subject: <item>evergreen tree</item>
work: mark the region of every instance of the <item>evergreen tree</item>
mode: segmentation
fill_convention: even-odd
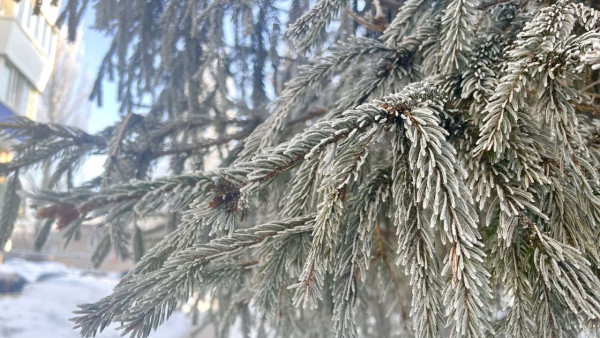
[[[117,80],[123,118],[115,125],[93,136],[78,129],[17,118],[0,124],[5,137],[18,139],[14,161],[0,165],[0,173],[9,176],[0,225],[0,248],[10,236],[19,202],[19,174],[33,166],[56,161],[55,180],[64,180],[90,154],[106,155],[104,175],[67,191],[37,191],[27,195],[41,217],[63,229],[67,241],[89,218],[103,218],[105,234],[93,257],[98,264],[111,249],[121,258],[139,257],[137,264],[115,288],[113,294],[94,303],[83,305],[73,320],[86,338],[116,321],[132,337],[145,337],[186,300],[210,295],[213,305],[204,320],[217,326],[222,337],[239,318],[245,336],[278,336],[557,337],[597,334],[600,311],[600,141],[600,72],[600,16],[593,1],[463,0],[281,1],[267,0],[95,0],[96,27],[114,36],[91,95],[101,103],[104,78]],[[168,234],[142,256],[143,234],[138,225],[155,212],[164,213]],[[69,0],[60,19],[76,28],[88,1]],[[170,159],[171,177],[157,177],[152,171],[159,160]],[[204,171],[204,164],[217,156],[220,162],[214,169]]]

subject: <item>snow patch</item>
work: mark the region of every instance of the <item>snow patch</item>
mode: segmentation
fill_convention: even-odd
[[[31,262],[19,259],[13,259],[0,266],[0,272],[17,273],[29,281],[22,293],[17,295],[0,296],[0,337],[7,338],[42,338],[46,337],[79,338],[81,334],[73,329],[73,323],[68,319],[73,317],[73,311],[77,309],[78,304],[94,302],[105,296],[109,295],[119,279],[118,274],[108,274],[104,276],[97,276],[86,274],[80,270],[69,268],[57,262]],[[175,312],[172,317],[149,336],[155,338],[167,337],[171,338],[184,337],[191,326],[191,318],[180,312]],[[100,338],[115,338],[120,337],[120,331],[115,330],[118,325],[114,324],[96,336]],[[48,275],[57,276],[37,281],[41,275]]]
[[[65,275],[70,272],[72,273],[78,270],[68,268],[63,264],[56,262],[33,262],[18,258],[9,260],[0,266],[0,272],[9,274],[13,273],[21,276],[29,282],[37,281],[42,275],[56,274],[57,275]]]

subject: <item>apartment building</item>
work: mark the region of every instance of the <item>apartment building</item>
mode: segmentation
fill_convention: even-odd
[[[40,94],[45,88],[52,70],[56,45],[58,37],[58,31],[54,25],[59,11],[58,7],[51,6],[49,1],[44,1],[40,15],[33,15],[33,8],[35,0],[22,0],[18,2],[11,0],[0,0],[0,120],[13,115],[27,116],[32,119],[36,118]],[[4,162],[10,159],[9,145],[0,143],[0,161]]]

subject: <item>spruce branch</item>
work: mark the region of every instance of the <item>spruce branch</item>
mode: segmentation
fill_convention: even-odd
[[[34,246],[34,250],[39,251],[41,251],[48,238],[50,232],[53,224],[54,224],[54,220],[52,219],[48,219],[37,229],[35,237]]]
[[[20,116],[13,116],[0,122],[0,134],[3,138],[44,140],[50,137],[54,137],[68,139],[78,144],[82,144],[89,143],[101,146],[105,144],[106,140],[99,136],[89,134],[78,128],[64,126],[56,124],[47,124],[33,121],[26,117]]]
[[[8,179],[2,201],[3,204],[0,215],[0,249],[3,250],[6,243],[10,239],[18,216],[21,203],[21,199],[17,192],[21,189],[19,177],[19,172],[15,171]]]
[[[111,245],[110,234],[105,234],[102,238],[96,245],[92,254],[91,261],[94,267],[97,268],[99,267],[108,255],[110,253]],[[106,326],[103,324],[102,329]]]
[[[449,73],[455,70],[462,71],[466,66],[468,62],[468,57],[471,52],[471,43],[473,39],[472,28],[475,26],[477,14],[477,2],[472,0],[453,0],[448,5],[445,10],[442,20],[441,35],[441,49],[448,52],[443,53],[441,59],[440,71],[443,73]]]
[[[527,106],[524,100],[527,89],[533,79],[528,70],[544,63],[544,55],[550,52],[570,34],[575,20],[572,7],[566,1],[560,1],[555,4],[541,10],[534,20],[528,23],[522,32],[518,34],[518,39],[508,54],[509,60],[506,73],[500,80],[494,94],[490,99],[484,110],[484,116],[480,130],[480,138],[477,142],[476,152],[481,153],[487,151],[494,151],[499,157],[508,148],[507,143],[513,128],[515,128],[523,109]]]
[[[370,30],[378,32],[382,32],[384,31],[386,27],[384,24],[377,22],[370,22],[360,17],[353,12],[347,8],[345,8],[345,10],[346,14],[350,17],[357,23],[361,25]],[[377,16],[374,19],[374,21],[379,21],[384,18]]]
[[[508,307],[506,316],[498,323],[497,333],[513,337],[531,337],[535,332],[534,323],[532,319],[534,316],[534,310],[533,291],[528,273],[529,272],[527,259],[531,256],[527,243],[521,238],[522,234],[518,234],[515,239],[510,239],[506,242],[500,239],[495,243],[491,257],[494,270],[504,287],[504,293],[513,303]],[[516,217],[511,219],[512,222],[519,223],[520,218]],[[520,228],[516,231],[522,231]]]
[[[533,225],[541,247],[535,248],[533,259],[539,275],[548,291],[554,294],[575,315],[579,314],[591,319],[596,319],[600,317],[600,300],[596,291],[600,286],[600,281],[590,268],[590,264],[580,251],[566,244],[561,243],[542,233]]]
[[[326,27],[337,15],[342,7],[346,5],[346,0],[319,0],[316,5],[312,8],[289,27],[287,35],[291,40],[295,42],[296,47],[302,52],[310,49],[315,43]]]
[[[387,45],[394,46],[398,44],[407,37],[409,32],[415,30],[419,25],[417,13],[427,12],[426,11],[427,2],[422,0],[408,0],[403,3],[395,17],[385,30],[380,39],[386,43]]]
[[[222,195],[221,189],[229,185],[229,180],[239,182],[239,176],[234,172],[223,171],[208,174],[184,175],[164,178],[153,181],[144,181],[115,186],[105,189],[94,195],[73,195],[66,198],[59,198],[59,202],[48,205],[38,211],[38,218],[57,219],[59,224],[59,228],[64,228],[85,214],[105,215],[105,223],[110,225],[108,241],[120,258],[127,259],[130,255],[128,244],[129,236],[122,228],[131,221],[133,214],[143,218],[150,211],[169,206],[173,212],[177,210],[183,211],[191,206],[205,210],[204,217],[228,218],[231,204],[222,204],[223,199],[229,199],[228,195]],[[169,245],[150,252],[147,260],[142,260],[136,268],[132,270],[131,275],[149,268],[154,268],[158,262],[162,262],[175,249]],[[173,238],[169,237],[161,243],[173,240],[173,244],[180,245],[178,241],[186,239],[185,243],[192,244],[193,232],[198,226],[197,222],[190,220],[187,226],[181,226],[179,230],[173,233]],[[223,223],[224,230],[233,231],[231,220]],[[196,210],[195,217],[201,217],[202,213]],[[237,199],[230,201],[236,207]],[[206,194],[207,190],[213,193]]]
[[[403,109],[401,117],[404,122],[406,137],[410,143],[407,159],[412,173],[413,183],[417,186],[416,201],[424,208],[432,208],[430,224],[436,224],[438,220],[442,223],[445,237],[451,244],[451,249],[446,258],[442,274],[449,275],[451,280],[445,285],[444,300],[452,326],[451,336],[482,336],[491,331],[485,304],[491,292],[488,283],[489,275],[482,264],[485,254],[481,248],[480,235],[477,229],[477,221],[471,198],[461,177],[456,175],[466,176],[455,157],[456,151],[446,140],[447,132],[439,126],[439,116],[441,112],[441,103],[430,96],[426,102],[409,110]]]
[[[402,323],[402,328],[403,332],[408,333],[408,328],[407,321],[408,317],[406,309],[403,303],[402,303],[400,291],[401,291],[400,284],[398,280],[395,276],[395,274],[389,261],[386,245],[382,237],[381,229],[377,221],[375,227],[376,236],[378,247],[377,256],[381,258],[386,272],[388,276],[391,281],[394,294],[400,312],[400,316]]]
[[[122,150],[122,144],[124,140],[135,126],[141,122],[141,118],[139,115],[129,112],[118,124],[115,132],[109,143],[107,150],[107,158],[105,164],[105,168],[102,181],[102,186],[109,186],[116,182],[122,181],[124,177],[121,169],[119,169],[118,158]],[[121,178],[114,178],[118,173]]]
[[[599,27],[600,23],[598,20],[600,14],[598,10],[590,7],[583,3],[575,3],[575,8],[579,22],[586,30],[590,31]]]
[[[259,260],[257,273],[254,278],[253,283],[256,288],[256,294],[254,297],[254,302],[262,312],[269,316],[280,320],[286,315],[283,310],[286,304],[282,298],[282,294],[288,292],[285,290],[287,284],[302,268],[303,259],[307,256],[311,241],[311,233],[307,232],[301,234],[295,235],[286,234],[279,236],[275,239],[266,241],[258,250],[258,254]]]
[[[424,222],[422,214],[416,200],[416,188],[412,183],[412,179],[405,158],[406,154],[402,152],[403,134],[398,132],[394,145],[394,160],[392,193],[395,207],[394,223],[398,237],[398,257],[397,264],[404,265],[405,273],[410,274],[412,290],[412,298],[410,315],[414,323],[414,330],[417,337],[438,337],[442,321],[441,302],[441,285],[439,273],[439,264],[434,254],[435,250],[432,234]]]
[[[296,217],[309,212],[316,199],[316,193],[319,176],[318,174],[320,158],[318,156],[314,156],[299,167],[289,189],[288,188],[281,202],[281,215],[284,217]]]
[[[298,283],[291,286],[295,291],[294,301],[297,306],[301,305],[305,308],[316,308],[318,302],[321,298],[320,294],[323,284],[325,273],[333,262],[340,239],[338,235],[345,211],[344,204],[345,197],[350,181],[361,168],[368,154],[367,147],[377,131],[377,127],[371,132],[359,137],[346,141],[341,152],[333,159],[334,163],[330,166],[324,182],[324,186],[319,189],[323,195],[322,202],[318,205],[313,234],[313,241],[311,249]]]
[[[389,194],[389,186],[390,182],[389,169],[379,169],[372,173],[360,188],[356,200],[351,202],[358,211],[353,213],[347,221],[348,227],[345,231],[345,237],[342,244],[338,250],[333,281],[333,319],[334,325],[333,332],[339,337],[356,337],[358,333],[353,308],[358,294],[359,282],[365,280],[370,261],[373,233],[377,216]]]
[[[380,119],[382,115],[387,115],[387,111],[373,104],[366,104],[344,113],[342,117],[330,120],[322,120],[301,134],[297,135],[288,142],[283,143],[267,152],[256,155],[251,161],[237,165],[242,169],[249,171],[248,178],[249,184],[242,188],[242,193],[249,194],[265,187],[275,177],[285,171],[321,152],[328,146],[355,134],[364,132],[375,123]]]
[[[178,299],[190,297],[190,292],[200,283],[204,289],[225,281],[231,277],[232,270],[222,269],[210,269],[209,263],[224,260],[230,260],[245,254],[248,250],[261,245],[266,240],[281,240],[289,236],[297,235],[312,230],[312,221],[314,215],[286,220],[278,221],[234,232],[231,237],[214,240],[209,243],[191,247],[170,257],[161,268],[142,278],[136,278],[127,283],[119,285],[111,295],[94,304],[82,305],[80,310],[75,313],[79,315],[73,319],[77,328],[81,328],[83,337],[90,337],[114,320],[122,323],[122,329],[133,337],[147,337],[152,329],[170,316]]]
[[[134,260],[137,264],[140,260],[144,254],[144,243],[142,231],[139,227],[140,226],[135,225],[134,231],[133,242],[133,256]]]
[[[271,105],[273,112],[270,117],[251,134],[246,141],[245,147],[240,156],[240,161],[249,160],[255,155],[258,150],[273,146],[276,142],[291,109],[297,104],[300,99],[324,80],[332,76],[341,69],[362,56],[375,53],[390,52],[380,41],[374,39],[360,38],[352,38],[338,44],[331,49],[331,55],[324,56],[312,61],[309,65],[302,67],[298,76],[286,85],[286,89],[282,93]]]
[[[252,133],[249,131],[243,131],[226,136],[215,139],[210,140],[210,139],[205,140],[196,142],[192,144],[186,145],[180,145],[174,146],[168,149],[160,150],[153,152],[153,157],[157,158],[170,155],[174,155],[182,153],[187,153],[192,154],[202,149],[209,149],[212,147],[221,145],[226,144],[232,141],[240,141],[244,139]]]

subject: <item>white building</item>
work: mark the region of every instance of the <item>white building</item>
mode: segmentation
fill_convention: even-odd
[[[0,0],[0,119],[17,114],[35,120],[38,109],[38,103],[40,94],[45,88],[52,70],[58,34],[58,30],[53,25],[57,19],[59,8],[50,5],[50,1],[44,1],[40,15],[33,15],[33,7],[35,0],[22,0],[18,2],[11,0]],[[10,161],[11,156],[7,145],[0,144],[0,162]]]

